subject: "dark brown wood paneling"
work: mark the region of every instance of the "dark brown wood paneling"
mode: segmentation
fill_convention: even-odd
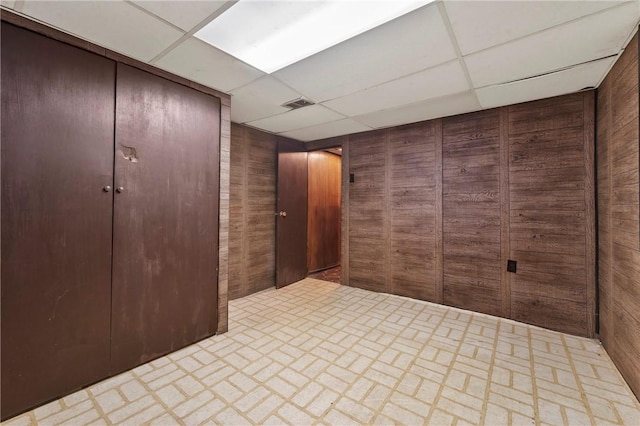
[[[586,297],[587,333],[589,337],[596,337],[596,280],[597,258],[596,222],[595,177],[596,173],[595,156],[595,92],[588,92],[583,95],[584,121],[584,139],[585,153],[583,166],[585,171],[585,241],[586,247],[585,262],[586,284]]]
[[[500,257],[501,279],[502,316],[509,318],[511,317],[511,272],[508,271],[506,266],[509,260],[510,254],[510,216],[509,165],[509,151],[508,134],[509,112],[509,108],[500,108],[500,215],[501,228],[500,233]]]
[[[443,128],[443,124],[441,119],[434,121],[435,126],[434,130],[435,160],[434,168],[435,200],[435,275],[434,279],[435,285],[435,296],[433,301],[437,303],[444,303],[444,273],[443,220],[443,167],[442,163],[443,147],[443,139],[442,134]]]
[[[276,245],[275,226],[276,196],[275,192],[277,167],[275,162],[277,141],[275,136],[254,129],[246,128],[246,141],[248,146],[247,167],[247,196],[246,213],[247,225],[248,285],[251,292],[253,292],[274,286],[276,258],[275,249]]]
[[[596,149],[597,174],[598,242],[598,286],[599,336],[608,350],[608,346],[611,327],[611,296],[612,292],[611,277],[612,273],[611,264],[611,225],[610,221],[611,189],[611,172],[609,154],[609,145],[611,128],[609,124],[610,112],[609,102],[611,78],[606,78],[601,85],[597,92],[597,120]]]
[[[387,252],[385,244],[386,210],[388,201],[385,189],[385,170],[387,166],[386,147],[386,131],[376,131],[349,136],[349,173],[353,175],[354,182],[349,183],[349,236],[349,285],[370,290],[383,292],[388,291],[386,282]]]
[[[593,93],[580,93],[541,101],[349,136],[343,151],[356,182],[348,183],[348,175],[343,176],[345,207],[348,211],[348,235],[343,242],[343,258],[350,259],[343,275],[354,286],[422,298],[455,306],[507,317],[583,335],[592,335],[594,328],[594,237],[589,228],[594,222],[593,181]],[[633,195],[632,188],[621,188],[611,199],[622,199]],[[507,259],[518,260],[518,273],[506,272]],[[425,282],[432,294],[422,294]]]
[[[3,419],[79,388],[107,376],[109,369],[109,333],[111,273],[111,229],[113,192],[102,191],[104,187],[113,186],[113,148],[115,63],[88,52],[63,44],[3,22],[1,29],[2,99],[2,177],[2,250],[1,322],[2,346],[2,400],[1,415]]]
[[[306,147],[303,142],[282,138],[278,138],[277,194],[277,204],[276,249],[276,287],[280,288],[305,278],[308,272],[307,265],[307,249],[308,167]]]
[[[444,304],[496,315],[502,315],[501,259],[500,160],[500,114],[498,109],[443,119],[443,160],[444,294]]]
[[[593,189],[588,184],[594,163],[586,164],[585,160],[593,160],[585,151],[593,147],[585,141],[587,115],[594,112],[585,110],[585,97],[593,97],[593,92],[587,92],[509,107],[509,141],[510,243],[511,259],[518,261],[518,271],[511,276],[512,315],[514,319],[569,333],[589,336],[593,334],[593,324],[588,321],[593,307],[588,305],[589,287],[595,284],[588,270],[593,268],[593,259],[588,241],[587,228],[593,225],[588,218],[588,208],[593,210],[593,204],[588,206]]]
[[[125,65],[118,64],[116,98],[115,186],[124,189],[115,195],[114,214],[113,299],[112,328],[112,372],[121,371],[182,347],[215,333],[217,328],[217,270],[220,110],[219,99]]]
[[[434,301],[438,299],[438,287],[435,275],[436,265],[435,234],[436,214],[436,180],[434,175],[436,171],[435,122],[432,121],[389,129],[390,156],[389,163],[390,199],[389,198],[390,213],[387,218],[390,223],[390,248],[389,267],[392,293],[419,299]]]
[[[640,301],[640,286],[639,173],[639,109],[638,36],[637,33],[598,90],[597,127],[597,160],[599,267],[600,336],[606,349],[636,395],[640,397]]]
[[[308,153],[308,268],[310,272],[334,267],[340,264],[341,207],[341,156],[324,151],[316,151]]]
[[[231,153],[230,225],[229,295],[230,299],[236,299],[275,286],[275,229],[276,193],[276,136],[233,123],[232,128]]]

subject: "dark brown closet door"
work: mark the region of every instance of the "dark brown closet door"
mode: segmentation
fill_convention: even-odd
[[[215,333],[217,322],[217,276],[220,108],[218,99],[125,65],[117,64],[116,127],[114,230],[112,341],[112,373],[121,371],[162,355]]]
[[[109,363],[109,347],[112,225],[112,193],[102,189],[112,185],[113,159],[115,62],[16,27],[3,22],[1,27],[2,117],[1,144],[1,224],[2,228],[1,343],[1,418],[6,418],[107,376]]]

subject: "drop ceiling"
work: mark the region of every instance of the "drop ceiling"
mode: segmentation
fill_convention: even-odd
[[[259,70],[195,37],[196,33],[235,5],[236,1],[62,1],[0,0],[2,6],[50,26],[231,95],[231,121],[303,141],[309,141],[554,96],[598,86],[637,29],[640,16],[640,1],[434,1],[397,18],[269,74]],[[299,97],[312,100],[316,104],[293,111],[281,105]],[[237,37],[243,36],[240,24]]]

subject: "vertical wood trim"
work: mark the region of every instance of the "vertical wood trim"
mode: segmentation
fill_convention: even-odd
[[[242,170],[242,179],[241,194],[243,210],[242,213],[242,220],[240,232],[241,252],[241,264],[249,266],[250,262],[249,247],[249,173],[248,169],[249,159],[249,148],[250,142],[248,132],[246,127],[242,126],[241,131],[242,135],[241,139],[242,143],[241,146]],[[250,290],[249,279],[249,268],[245,267],[240,269],[239,285],[241,289],[241,294],[248,294]]]
[[[607,146],[607,155],[609,184],[608,189],[609,200],[607,204],[607,225],[608,237],[607,242],[610,264],[607,269],[608,279],[609,284],[607,294],[607,305],[609,308],[608,322],[607,329],[608,327],[609,342],[604,342],[605,344],[610,343],[609,347],[610,351],[615,349],[615,329],[613,325],[615,316],[613,300],[615,299],[615,289],[613,269],[614,269],[613,239],[613,223],[612,214],[613,192],[614,187],[613,178],[612,143],[613,132],[612,91],[611,85],[608,85],[607,96],[608,105],[607,122],[607,136],[606,140]]]
[[[388,292],[394,293],[392,276],[391,235],[391,219],[392,215],[391,196],[391,165],[392,167],[390,140],[390,130],[386,129],[384,134],[385,142],[385,158],[384,171],[385,175],[384,186],[384,195],[383,204],[385,207],[385,217],[383,218],[384,236],[385,258],[383,259],[385,278],[385,287]]]
[[[342,146],[342,175],[341,179],[342,185],[341,198],[341,238],[342,242],[341,253],[341,285],[349,285],[349,227],[349,178],[350,180],[349,172],[350,168],[349,159],[349,148],[350,144],[348,135],[343,139]]]
[[[443,141],[442,120],[438,118],[435,122],[434,136],[435,138],[435,162],[434,166],[435,194],[435,263],[434,273],[435,275],[435,302],[441,304],[444,302],[444,253],[443,214]]]
[[[584,92],[583,98],[584,102],[583,116],[584,120],[584,138],[585,192],[585,222],[586,230],[585,234],[586,262],[586,283],[587,335],[591,337],[595,337],[595,323],[596,279],[595,275],[596,265],[596,245],[595,230],[597,225],[595,221],[595,196],[594,181],[595,173],[594,152],[595,148],[594,137],[595,116],[594,101],[594,91]]]
[[[501,251],[501,285],[502,307],[502,316],[506,318],[511,318],[511,275],[506,268],[507,261],[510,256],[510,211],[509,164],[509,111],[507,106],[500,109],[500,135],[499,139],[500,151],[500,195]]]
[[[229,266],[229,217],[230,195],[230,155],[231,131],[230,106],[222,103],[221,107],[220,140],[220,168],[219,211],[218,282],[218,321],[217,334],[228,332],[228,288]]]

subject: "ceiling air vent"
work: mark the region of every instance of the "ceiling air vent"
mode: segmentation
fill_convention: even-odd
[[[307,100],[302,97],[287,102],[282,105],[283,107],[287,107],[292,109],[297,109],[308,106],[313,105],[314,105],[314,102]]]

